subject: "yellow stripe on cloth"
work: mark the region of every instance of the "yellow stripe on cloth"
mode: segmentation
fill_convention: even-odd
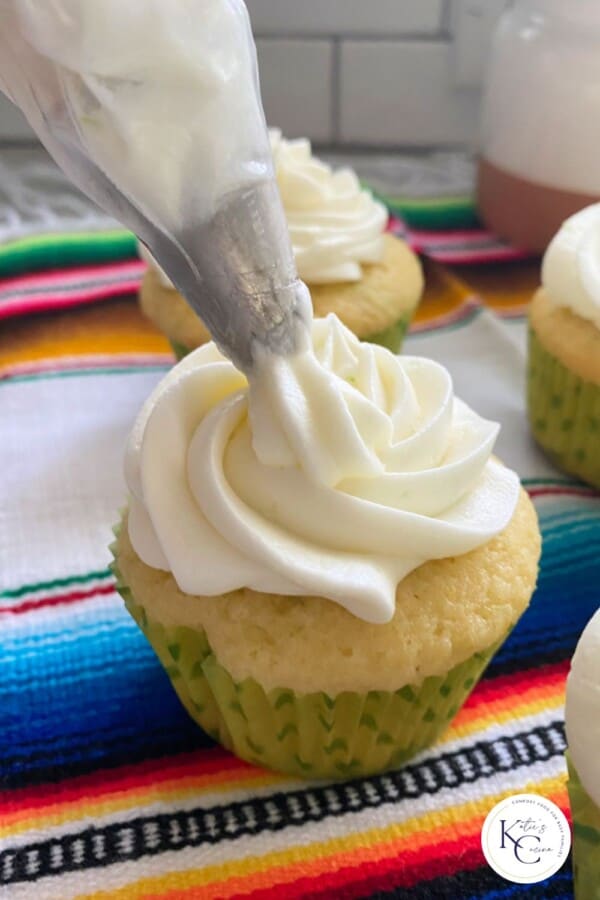
[[[120,298],[105,301],[90,306],[35,315],[6,321],[0,325],[0,367],[4,368],[18,364],[97,354],[117,355],[121,354],[144,353],[153,354],[170,352],[170,344],[139,311],[136,301],[130,298]]]

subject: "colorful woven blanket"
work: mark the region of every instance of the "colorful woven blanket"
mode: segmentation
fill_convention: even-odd
[[[402,769],[379,777],[340,784],[304,783],[253,768],[213,744],[188,718],[143,636],[125,612],[108,569],[111,527],[126,496],[121,469],[124,441],[139,406],[172,361],[167,342],[139,315],[134,296],[142,270],[130,237],[121,233],[33,239],[0,250],[0,413],[2,424],[0,451],[0,897],[10,900],[110,900],[218,898],[395,898],[399,900],[491,900],[572,897],[570,865],[539,886],[508,884],[486,866],[479,843],[483,818],[499,798],[520,791],[540,791],[569,813],[565,782],[563,704],[565,675],[578,635],[596,607],[600,532],[600,495],[554,471],[532,444],[524,417],[525,305],[538,279],[537,264],[527,261],[449,269],[433,259],[426,260],[427,294],[405,350],[434,357],[451,369],[458,394],[483,414],[504,423],[497,453],[520,473],[536,504],[545,538],[539,587],[526,615],[440,743]]]

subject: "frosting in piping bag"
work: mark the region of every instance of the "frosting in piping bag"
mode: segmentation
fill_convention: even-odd
[[[277,180],[288,225],[299,277],[310,285],[337,282],[355,282],[362,278],[362,265],[377,263],[383,258],[383,237],[388,217],[385,207],[374,199],[368,191],[362,188],[356,174],[348,168],[335,170],[312,154],[310,142],[304,139],[285,140],[277,129],[269,132]],[[172,283],[141,244],[140,253],[158,272],[162,285],[172,288]]]
[[[592,322],[600,329],[600,203],[587,207],[566,220],[551,242],[545,254],[542,267],[542,282],[548,296],[556,305],[567,307],[580,316]]]
[[[520,488],[517,476],[490,457],[499,426],[480,418],[453,395],[450,376],[442,366],[425,359],[395,356],[382,347],[362,343],[332,315],[313,322],[313,344],[291,358],[259,358],[249,382],[210,343],[191,354],[168,374],[145,404],[132,432],[126,458],[126,476],[131,494],[129,530],[134,549],[147,565],[170,571],[183,592],[211,596],[243,587],[287,595],[316,595],[331,599],[366,621],[383,624],[393,616],[396,586],[409,572],[427,560],[462,554],[486,542],[506,527],[514,511]]]

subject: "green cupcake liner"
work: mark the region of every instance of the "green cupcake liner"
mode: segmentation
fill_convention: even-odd
[[[398,321],[388,328],[372,336],[365,338],[361,338],[361,340],[383,346],[395,353],[400,352],[404,338],[410,324],[412,314],[405,314]],[[170,344],[177,361],[180,361],[192,351],[184,345],[176,341],[169,339]]]
[[[544,348],[531,326],[529,332],[528,384],[527,391],[529,421],[536,441],[558,467],[595,486],[600,488],[600,386],[581,379]]]
[[[412,318],[412,312],[402,316],[398,321],[388,328],[376,334],[360,339],[367,342],[383,346],[395,353],[399,353]]]
[[[185,627],[166,627],[152,618],[122,579],[116,557],[113,566],[119,592],[128,610],[152,646],[188,713],[212,738],[248,762],[294,776],[337,779],[369,775],[397,767],[434,742],[446,729],[470,693],[502,641],[459,664],[444,676],[427,678],[418,686],[407,685],[395,691],[371,691],[365,694],[344,692],[332,697],[323,692],[302,695],[285,688],[266,691],[253,679],[236,682],[213,654],[204,630]]]
[[[566,755],[569,776],[568,787],[573,825],[573,863],[575,896],[576,900],[600,900],[600,809],[585,791],[568,753]]]
[[[175,341],[169,338],[169,342],[173,352],[178,362],[187,356],[191,351],[190,349],[183,344]]]

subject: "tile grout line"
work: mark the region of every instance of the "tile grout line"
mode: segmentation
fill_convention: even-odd
[[[341,140],[340,131],[341,133],[341,40],[335,37],[332,42],[332,50],[330,80],[330,88],[331,94],[330,101],[331,105],[330,114],[331,139],[335,145],[339,145]]]

